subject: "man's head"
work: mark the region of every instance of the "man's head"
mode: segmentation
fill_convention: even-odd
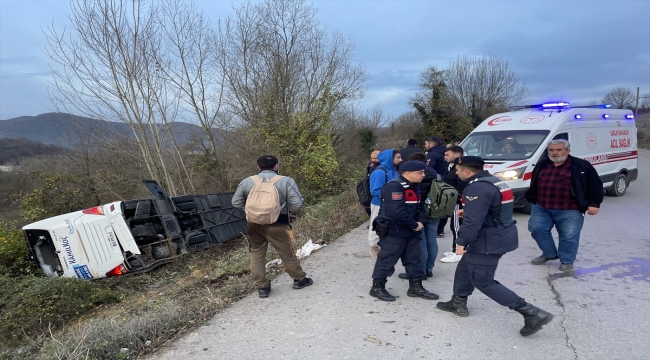
[[[424,170],[426,164],[420,161],[407,161],[402,164],[399,171],[400,175],[410,182],[413,183],[420,183],[423,179],[425,175]]]
[[[379,163],[378,156],[380,152],[379,150],[374,150],[376,151],[371,152],[370,157],[371,162],[375,163]]]
[[[257,159],[257,164],[259,169],[262,170],[270,170],[277,171],[278,169],[278,160],[275,156],[271,155],[263,155]]]
[[[402,162],[402,158],[401,153],[397,150],[393,150],[393,165],[397,166]]]
[[[512,142],[506,142],[504,145],[504,150],[507,152],[511,152],[514,148],[514,146]]]
[[[455,159],[462,156],[464,152],[463,148],[459,146],[451,146],[445,150],[444,158],[447,163],[452,163],[456,160]]]
[[[412,146],[417,145],[417,140],[413,139],[410,139],[407,141],[407,145],[411,145]]]
[[[457,174],[461,180],[465,181],[479,172],[483,171],[484,161],[482,158],[475,156],[461,156],[458,160],[456,167]]]
[[[570,152],[570,145],[569,140],[559,139],[549,141],[547,149],[549,158],[552,161],[557,165],[563,164],[566,160]]]
[[[408,160],[411,161],[420,161],[426,164],[427,161],[426,156],[424,153],[414,153],[410,155]]]
[[[430,136],[425,139],[425,146],[427,150],[428,150],[441,144],[442,142],[440,138],[436,136]]]

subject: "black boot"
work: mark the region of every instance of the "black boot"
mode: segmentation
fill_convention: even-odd
[[[370,295],[379,299],[379,300],[386,301],[395,301],[396,298],[386,291],[385,286],[385,285],[387,281],[385,280],[373,280],[373,285],[370,291]]]
[[[442,310],[455,313],[459,316],[464,317],[468,316],[469,314],[467,306],[467,297],[463,298],[453,295],[450,301],[446,302],[438,302],[436,307]]]
[[[528,336],[533,334],[540,330],[542,326],[548,323],[553,319],[553,315],[528,303],[527,302],[525,306],[515,310],[524,316],[525,325],[520,331],[521,336]]]
[[[410,278],[409,281],[409,288],[406,294],[411,297],[420,297],[429,300],[435,300],[439,298],[437,294],[427,291],[422,285],[422,278]]]
[[[398,273],[398,278],[403,279],[408,279],[411,277],[406,273],[400,273],[399,275]],[[427,280],[427,274],[430,272],[426,272],[422,279],[423,280]]]

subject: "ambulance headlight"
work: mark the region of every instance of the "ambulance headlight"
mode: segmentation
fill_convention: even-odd
[[[506,180],[513,180],[522,179],[525,171],[526,167],[521,167],[521,168],[509,170],[502,171],[494,173],[493,175],[505,181]]]

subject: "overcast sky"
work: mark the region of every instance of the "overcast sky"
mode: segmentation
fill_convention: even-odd
[[[355,60],[366,65],[370,76],[362,106],[368,108],[380,103],[388,115],[397,116],[409,110],[408,100],[417,90],[419,72],[429,66],[444,67],[453,59],[462,54],[478,55],[491,53],[503,56],[518,76],[530,90],[532,103],[561,99],[575,103],[599,102],[607,92],[616,87],[641,88],[641,94],[650,92],[650,0],[587,0],[539,1],[517,0],[498,1],[488,0],[419,1],[377,0],[320,0],[312,2],[319,10],[318,19],[323,25],[352,37],[357,44]],[[68,24],[69,0],[0,0],[0,120],[53,111],[47,95],[50,74],[47,57],[43,53],[46,41],[42,30],[53,24],[59,30]],[[231,14],[231,1],[198,0],[198,4],[214,22]]]

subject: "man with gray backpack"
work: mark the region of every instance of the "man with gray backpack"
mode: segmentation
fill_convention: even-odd
[[[266,276],[266,255],[269,242],[278,253],[285,267],[286,272],[294,279],[293,288],[300,289],[313,284],[312,279],[307,277],[300,264],[300,260],[296,256],[296,243],[293,237],[290,224],[289,213],[298,211],[303,206],[303,199],[294,180],[289,177],[278,175],[278,159],[272,155],[265,155],[258,158],[257,163],[260,173],[242,180],[233,196],[232,201],[233,206],[245,210],[248,223],[247,230],[251,260],[251,275],[258,288],[258,294],[260,298],[267,298],[271,290],[270,282]]]

